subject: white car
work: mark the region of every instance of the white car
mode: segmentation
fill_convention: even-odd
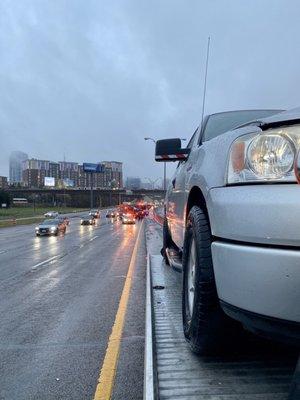
[[[58,217],[59,213],[55,211],[49,211],[47,212],[43,215],[47,218],[54,218]]]
[[[126,213],[128,214],[124,214],[122,218],[122,224],[134,224],[136,223],[135,218],[136,217],[132,214]]]
[[[49,219],[42,222],[37,226],[36,225],[35,232],[36,236],[45,236],[45,235],[49,236],[53,235],[57,236],[60,232],[65,233],[66,231],[66,225],[64,221],[63,220],[55,219]]]

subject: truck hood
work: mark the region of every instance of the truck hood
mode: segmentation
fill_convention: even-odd
[[[292,109],[278,113],[269,117],[263,118],[257,121],[258,122],[258,126],[263,130],[265,130],[269,128],[284,125],[290,125],[300,123],[300,107],[299,107]]]

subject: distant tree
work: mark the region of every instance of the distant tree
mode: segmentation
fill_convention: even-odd
[[[110,182],[110,186],[113,190],[113,188],[118,188],[118,181],[117,183],[116,179],[114,179]]]
[[[5,191],[0,189],[0,205],[4,203],[6,203],[8,208],[9,206],[10,208],[11,198],[10,200],[10,195],[6,192]]]

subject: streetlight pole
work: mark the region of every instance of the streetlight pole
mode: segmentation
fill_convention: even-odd
[[[93,172],[91,172],[91,177],[90,175],[91,180],[90,193],[90,208],[92,211],[93,207]]]
[[[164,167],[163,182],[163,190],[166,191],[166,162],[164,162]],[[156,144],[156,140],[150,137],[145,137],[144,139],[145,141],[149,140],[153,141],[154,144]]]

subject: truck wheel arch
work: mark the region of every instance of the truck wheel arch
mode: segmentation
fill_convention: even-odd
[[[190,191],[189,194],[187,203],[186,207],[185,218],[185,225],[190,211],[193,206],[197,206],[203,210],[208,218],[209,221],[209,218],[206,203],[204,196],[201,190],[198,186],[193,186]]]

